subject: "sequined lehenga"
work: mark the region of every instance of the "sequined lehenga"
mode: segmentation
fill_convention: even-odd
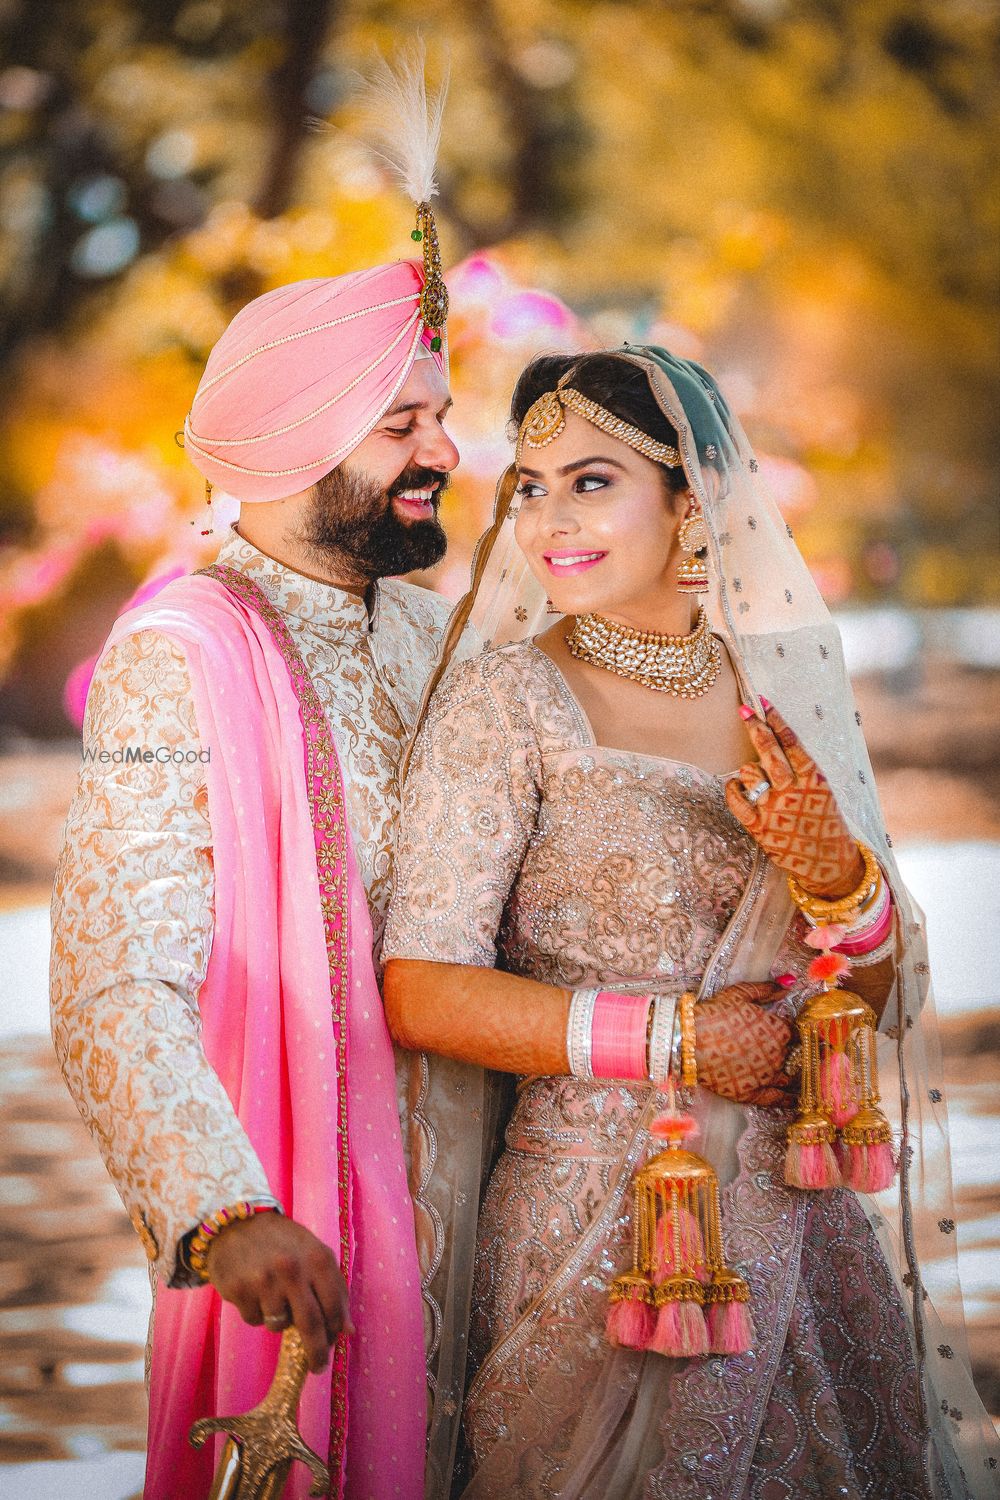
[[[464,1433],[455,1492],[469,1497],[710,1500],[796,1500],[805,1496],[922,1500],[936,1491],[925,1467],[917,1377],[904,1311],[874,1231],[851,1192],[804,1194],[783,1183],[784,1115],[697,1093],[701,1145],[721,1174],[727,1257],[751,1282],[756,1343],[747,1356],[681,1361],[611,1349],[603,1334],[609,1282],[630,1259],[630,1183],[634,1168],[651,1151],[648,1125],[663,1099],[651,1088],[546,1076],[522,1080],[481,1208],[476,1243]],[[560,671],[534,643],[522,641],[460,665],[438,690],[410,769],[387,955],[493,966],[559,985],[714,992],[728,982],[807,967],[782,882],[725,807],[721,778],[685,764],[596,746],[590,727]]]

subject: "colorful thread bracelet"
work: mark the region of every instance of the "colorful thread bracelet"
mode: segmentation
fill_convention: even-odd
[[[200,1224],[190,1239],[187,1259],[190,1270],[203,1282],[208,1280],[207,1265],[207,1254],[212,1241],[227,1227],[233,1223],[248,1219],[260,1213],[282,1212],[276,1203],[255,1203],[243,1200],[233,1205],[221,1209]]]

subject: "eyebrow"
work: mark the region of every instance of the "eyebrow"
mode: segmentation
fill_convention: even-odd
[[[411,401],[397,404],[386,413],[383,419],[409,412],[430,410],[432,405],[428,402]],[[449,397],[443,405],[437,409],[442,415],[454,405],[453,398]]]
[[[619,469],[625,472],[625,466],[612,458],[596,455],[569,463],[556,470],[557,475],[564,476],[583,468],[596,464],[605,464]],[[532,478],[539,478],[543,477],[542,473],[521,466],[518,472]]]

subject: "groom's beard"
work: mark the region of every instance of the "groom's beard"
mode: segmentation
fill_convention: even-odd
[[[430,567],[444,556],[448,541],[437,517],[440,499],[450,482],[449,474],[416,466],[406,469],[386,492],[375,480],[342,464],[317,482],[312,505],[305,518],[302,536],[307,545],[338,573],[346,567],[368,581]],[[403,491],[424,488],[436,482],[438,486],[433,498],[434,517],[423,520],[403,520],[393,506],[393,497]]]

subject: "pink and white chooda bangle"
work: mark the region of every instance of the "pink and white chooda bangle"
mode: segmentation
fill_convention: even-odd
[[[893,924],[893,906],[890,898],[874,923],[868,925],[862,930],[857,932],[848,930],[843,941],[837,945],[837,951],[851,957],[866,953],[883,942]]]
[[[880,873],[877,889],[873,900],[855,923],[845,929],[843,940],[836,946],[836,951],[854,961],[866,957],[883,946],[893,930],[894,922],[894,911],[891,893],[888,883]]]
[[[880,871],[874,893],[857,919],[851,925],[812,923],[813,930],[805,939],[809,945],[839,956],[854,967],[871,966],[891,956],[895,950],[894,906],[889,885]]]
[[[870,928],[857,938],[850,935],[838,946],[837,951],[849,960],[855,968],[871,966],[893,955],[895,951],[895,930],[894,907],[890,896],[883,913],[876,925]]]
[[[597,989],[581,989],[574,992],[571,1000],[567,1029],[567,1051],[570,1071],[573,1076],[583,1079],[597,1078],[650,1081],[650,1009],[654,999],[651,995],[629,994]]]

